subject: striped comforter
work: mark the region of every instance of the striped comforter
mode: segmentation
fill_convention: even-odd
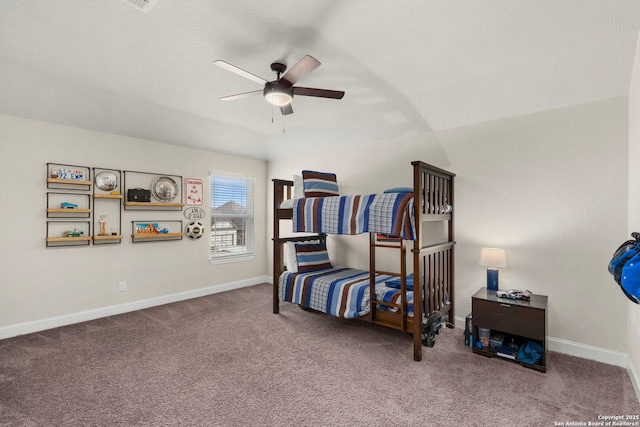
[[[293,303],[338,317],[349,318],[355,318],[367,314],[370,310],[369,271],[334,266],[333,268],[306,273],[298,273],[284,272],[279,279],[279,295],[281,300]],[[385,281],[391,280],[394,276],[384,275],[376,275],[376,299],[400,304],[400,290],[386,286]],[[406,292],[409,304],[413,303],[413,292]]]
[[[381,194],[295,199],[293,207],[293,231],[333,234],[358,234],[368,232],[388,234],[401,237],[407,240],[415,240],[415,227],[413,193],[385,193]]]

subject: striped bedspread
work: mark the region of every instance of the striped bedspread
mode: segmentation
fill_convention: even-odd
[[[407,240],[415,240],[415,227],[413,193],[386,193],[382,194],[295,199],[293,207],[293,231],[333,234],[358,234],[368,232],[388,234],[401,237]]]
[[[370,310],[369,271],[334,266],[328,269],[305,273],[298,273],[284,272],[279,279],[279,295],[281,300],[293,303],[338,317],[349,318],[356,318],[367,314]],[[385,275],[376,275],[376,299],[400,304],[400,290],[386,286],[385,281],[393,279],[393,276]],[[413,301],[413,292],[406,292],[410,305]]]

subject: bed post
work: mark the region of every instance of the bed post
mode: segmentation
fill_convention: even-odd
[[[446,325],[451,328],[455,327],[454,323],[455,309],[454,297],[455,289],[455,244],[452,245],[450,250],[449,273],[450,278],[449,283],[449,300],[450,300],[448,317],[449,323]],[[449,242],[455,242],[455,222],[454,217],[456,213],[456,209],[453,209],[450,214],[450,220],[448,221],[449,229],[449,237],[448,235]],[[449,203],[451,206],[455,206],[454,193],[454,174],[451,174],[451,177],[449,185]]]
[[[279,314],[279,304],[278,281],[283,269],[284,249],[283,242],[280,237],[280,220],[284,218],[279,208],[282,202],[291,197],[291,189],[293,185],[292,181],[273,179],[273,238],[273,265],[272,269],[273,277],[273,314]]]
[[[282,191],[278,182],[274,178],[273,183],[273,231],[273,266],[272,264],[273,284],[272,294],[273,302],[273,313],[278,315],[279,311],[278,281],[283,255],[282,244],[279,244],[279,227],[280,223],[277,211]]]
[[[376,274],[375,267],[376,263],[375,258],[376,233],[369,233],[369,288],[370,302],[369,321],[372,322],[376,319],[376,311],[375,274]]]
[[[422,244],[422,232],[421,228],[422,210],[423,184],[422,175],[421,162],[412,162],[413,169],[414,207],[415,229],[416,234],[412,251],[413,259],[414,289],[414,315],[412,324],[413,328],[412,334],[413,338],[414,361],[421,361],[422,357],[422,315],[423,285],[422,281],[424,276],[422,270],[420,259]]]

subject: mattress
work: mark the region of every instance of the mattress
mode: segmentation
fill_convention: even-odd
[[[413,197],[413,193],[385,193],[379,194],[293,199],[293,231],[332,234],[357,234],[369,232],[386,234],[401,237],[407,240],[415,240],[415,223]]]
[[[368,270],[362,270],[335,266],[331,268],[305,273],[284,272],[279,278],[279,295],[281,300],[297,304],[303,307],[315,310],[338,317],[347,318],[358,318],[370,312],[370,289],[369,284],[370,276]],[[392,302],[399,305],[401,301],[401,291],[395,287],[387,286],[386,281],[393,281],[394,276],[386,275],[376,275],[375,282],[376,299],[381,301]],[[413,291],[407,291],[407,299],[410,306],[413,301]],[[386,306],[378,306],[379,309],[386,310]],[[412,307],[409,307],[408,313],[412,314]]]

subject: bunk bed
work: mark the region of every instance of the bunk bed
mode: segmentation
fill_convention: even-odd
[[[412,334],[414,360],[421,361],[423,344],[432,345],[441,324],[452,326],[454,314],[454,174],[420,161],[413,161],[413,187],[376,195],[343,196],[332,194],[307,192],[305,197],[294,197],[294,181],[274,178],[273,255],[273,314],[279,313],[281,300],[298,304],[303,308],[319,311],[338,317],[361,319],[372,323]],[[325,245],[327,234],[355,234],[369,233],[369,271],[330,265]],[[389,250],[398,252],[398,268],[394,271],[382,271],[377,268],[376,250]],[[435,241],[424,237],[429,222],[440,222],[442,226]],[[293,233],[287,233],[281,226],[283,220],[291,221]],[[301,264],[291,268],[296,259]],[[413,272],[408,274],[408,260]],[[289,250],[285,261],[285,244]]]

